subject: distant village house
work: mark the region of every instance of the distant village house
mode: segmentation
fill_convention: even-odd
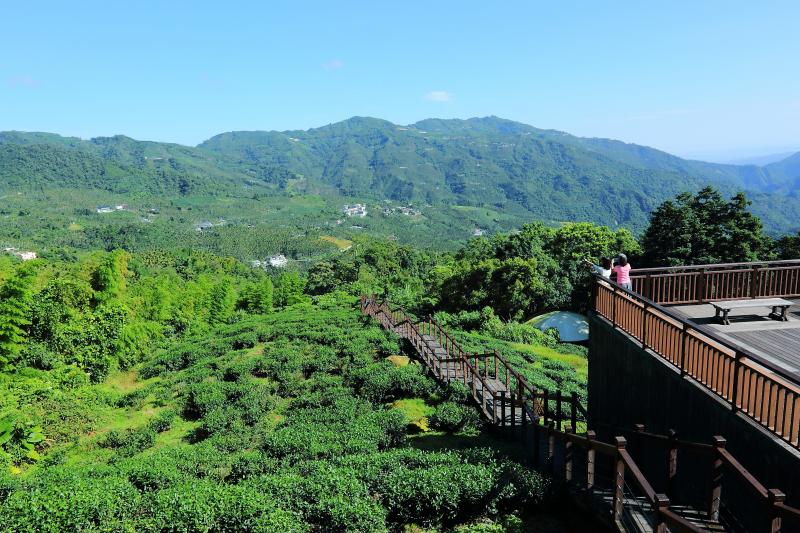
[[[367,209],[365,204],[360,204],[348,205],[350,204],[343,206],[343,211],[346,216],[351,217],[359,217],[364,218],[367,214]]]
[[[32,251],[21,251],[16,248],[9,247],[4,248],[4,252],[9,253],[7,254],[13,255],[19,258],[23,261],[33,260],[37,258],[37,253]]]
[[[287,266],[288,260],[283,254],[279,254],[269,258],[269,265],[275,268],[283,268]]]

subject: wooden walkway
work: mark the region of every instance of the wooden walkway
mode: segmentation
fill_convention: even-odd
[[[429,334],[421,334],[422,342],[419,346],[415,346],[419,356],[442,383],[461,382],[471,391],[476,402],[485,417],[497,425],[513,427],[522,423],[525,414],[506,382],[502,381],[496,373],[486,372],[481,376],[480,365],[495,354],[486,354],[474,358],[474,363],[468,366],[461,358],[452,358],[446,348],[442,346],[436,336]]]
[[[562,479],[577,501],[596,512],[611,528],[621,532],[692,532],[725,531],[717,518],[719,501],[704,514],[688,506],[671,506],[668,496],[655,492],[626,448],[626,439],[617,436],[613,445],[598,440],[592,430],[581,436],[575,433],[578,421],[586,421],[586,413],[574,395],[564,396],[560,392],[536,391],[496,352],[480,354],[466,353],[433,319],[413,320],[402,309],[390,307],[385,301],[379,302],[373,297],[361,297],[361,311],[376,319],[387,329],[408,340],[418,357],[441,383],[461,382],[468,388],[485,418],[493,425],[519,439],[532,448],[531,458],[534,466]]]
[[[789,376],[794,376],[800,383],[800,307],[796,304],[790,308],[787,314],[788,321],[782,322],[770,319],[763,314],[754,314],[745,309],[732,311],[730,317],[731,325],[721,325],[713,319],[713,307],[709,304],[671,305],[668,309],[680,317],[711,330],[717,335],[758,355],[763,359],[786,371]]]
[[[750,331],[743,331],[728,333],[724,336],[732,338],[767,359],[780,366],[793,375],[800,381],[800,326],[791,328],[758,330]]]

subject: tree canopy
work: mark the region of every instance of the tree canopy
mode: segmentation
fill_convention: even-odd
[[[673,200],[669,200],[660,205],[651,215],[650,223],[642,238],[642,246],[644,250],[643,263],[648,266],[668,266],[765,260],[772,257],[772,242],[763,232],[761,220],[747,209],[751,203],[743,193],[738,193],[726,201],[718,191],[711,187],[707,187],[695,194],[682,193]]]

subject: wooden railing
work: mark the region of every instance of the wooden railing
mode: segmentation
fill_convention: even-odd
[[[796,448],[800,447],[800,386],[796,376],[745,349],[731,343],[705,328],[690,323],[649,299],[596,276],[594,287],[594,311],[609,321],[613,327],[622,330],[635,339],[645,349],[666,360],[680,370],[682,375],[688,376],[729,402],[732,410],[742,412],[777,436]]]
[[[387,329],[407,339],[436,378],[446,382],[453,377],[453,363],[462,371],[462,379],[488,420],[495,424],[513,429],[530,429],[533,433],[534,458],[538,459],[542,451],[548,467],[553,474],[557,441],[564,451],[564,480],[572,485],[579,485],[591,492],[596,484],[597,454],[613,459],[614,476],[612,483],[613,498],[611,519],[617,524],[621,523],[626,501],[631,501],[626,476],[647,502],[657,531],[690,532],[694,533],[703,531],[669,508],[669,497],[656,493],[626,449],[624,437],[618,437],[613,445],[598,440],[594,432],[588,431],[582,435],[574,433],[579,422],[586,423],[587,413],[575,394],[564,395],[559,391],[535,390],[497,351],[479,354],[467,352],[431,317],[416,321],[401,308],[393,308],[384,300],[380,301],[375,297],[361,296],[361,312],[376,319]],[[575,447],[586,451],[584,466],[585,477],[581,482],[572,475],[576,460]],[[502,383],[506,390],[496,393],[489,380]],[[541,440],[546,441],[546,450],[539,450]],[[491,399],[491,410],[487,409],[487,399]],[[444,354],[437,354],[436,346],[443,350]],[[521,410],[517,420],[515,407]],[[621,528],[626,531],[638,530]]]
[[[574,428],[587,421],[587,413],[576,392],[566,395],[560,391],[536,390],[499,352],[473,353],[466,352],[432,316],[416,321],[400,307],[392,307],[384,300],[380,301],[374,297],[362,296],[361,303],[362,312],[376,318],[384,327],[407,339],[415,349],[436,378],[446,381],[454,380],[460,372],[462,383],[469,389],[489,420],[494,424],[508,425],[512,427],[534,423],[545,424],[553,422],[559,430],[568,422]],[[445,351],[441,356],[436,353],[436,345]],[[506,390],[497,390],[498,383]]]
[[[643,498],[647,505],[647,512],[652,516],[652,530],[657,532],[694,533],[705,531],[670,508],[670,498],[665,494],[656,492],[627,449],[627,440],[621,436],[614,437],[614,445],[598,440],[594,431],[588,431],[583,435],[575,434],[570,426],[561,431],[557,429],[551,424],[537,428],[534,432],[544,432],[546,436],[545,465],[537,464],[538,467],[548,469],[551,474],[560,476],[565,481],[590,496],[601,488],[599,472],[601,465],[600,456],[611,462],[610,488],[611,492],[611,520],[622,531],[633,531],[650,530],[649,526],[641,529],[635,524],[626,525],[624,518],[626,502],[637,501],[637,498]],[[564,452],[562,472],[554,472],[557,439],[561,444]],[[576,474],[577,448],[583,451],[583,475],[579,478]],[[538,458],[541,453],[534,449],[534,458]],[[538,445],[539,439],[534,436],[534,446]]]
[[[704,457],[709,463],[707,492],[704,504],[706,518],[719,520],[723,502],[723,485],[726,475],[730,475],[736,487],[751,494],[746,498],[759,511],[748,516],[747,510],[735,508],[725,509],[739,525],[763,516],[753,524],[749,524],[748,530],[763,530],[772,533],[779,532],[784,525],[792,525],[792,530],[800,526],[800,509],[784,504],[785,495],[780,489],[767,489],[726,449],[726,439],[720,436],[714,436],[712,444],[698,443],[679,439],[676,432],[671,430],[668,436],[646,432],[644,424],[637,424],[632,431],[624,431],[635,444],[644,445],[650,448],[660,448],[664,453],[662,464],[666,467],[666,494],[674,494],[678,474],[679,457],[691,455]]]
[[[796,260],[755,263],[732,263],[674,267],[633,269],[630,273],[633,290],[654,302],[661,304],[684,304],[699,303],[715,300],[725,300],[770,297],[793,297],[800,296],[800,261]]]
[[[704,512],[706,519],[717,520],[726,497],[722,490],[725,471],[751,492],[766,519],[754,531],[778,532],[786,523],[800,528],[800,510],[785,503],[783,493],[777,489],[767,489],[727,450],[724,437],[715,437],[712,445],[679,440],[675,433],[660,435],[646,432],[643,425],[638,425],[627,435],[638,444],[645,442],[648,449],[665,448],[667,488],[663,494],[656,491],[628,450],[628,439],[618,434],[612,444],[599,440],[592,429],[578,435],[574,428],[587,420],[586,411],[574,395],[562,395],[560,391],[537,391],[496,351],[482,354],[468,353],[431,317],[416,321],[401,308],[393,308],[374,297],[361,297],[361,311],[376,319],[386,328],[409,340],[432,373],[443,382],[453,377],[452,362],[462,369],[463,380],[489,421],[502,426],[533,431],[534,461],[543,456],[544,464],[536,465],[589,494],[600,488],[599,457],[611,462],[612,520],[623,530],[629,530],[622,524],[627,505],[637,497],[644,500],[655,532],[698,532],[705,531],[681,515],[671,504],[670,495],[675,496],[674,481],[678,472],[678,455],[689,452],[703,454],[711,461],[709,483]],[[737,371],[727,378],[711,370],[718,356],[714,350],[731,358],[724,346],[715,347],[715,342],[674,317],[661,307],[606,281],[599,280],[594,306],[598,312],[642,342],[643,347],[651,349],[677,366],[682,364],[689,368],[685,372],[709,387],[715,386],[728,394],[744,394],[750,364],[746,355],[732,356],[733,362],[719,367]],[[489,379],[503,383],[509,394],[492,395],[493,409],[486,410],[486,398],[477,394],[478,383],[487,392]],[[505,420],[505,406],[520,406],[522,414],[517,422]],[[736,400],[731,403],[743,410],[753,408],[753,402]],[[557,445],[562,451],[562,470],[555,472]],[[432,341],[445,350],[443,356],[438,355]],[[728,386],[737,375],[743,376],[736,385]],[[796,422],[787,432],[796,436]],[[497,405],[504,408],[498,414]]]

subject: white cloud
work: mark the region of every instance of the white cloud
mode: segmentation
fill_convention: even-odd
[[[446,91],[437,90],[429,92],[425,95],[425,99],[436,102],[449,102],[452,100],[452,96]]]
[[[338,70],[344,67],[345,65],[343,61],[339,59],[333,59],[322,64],[322,68],[327,71]]]

